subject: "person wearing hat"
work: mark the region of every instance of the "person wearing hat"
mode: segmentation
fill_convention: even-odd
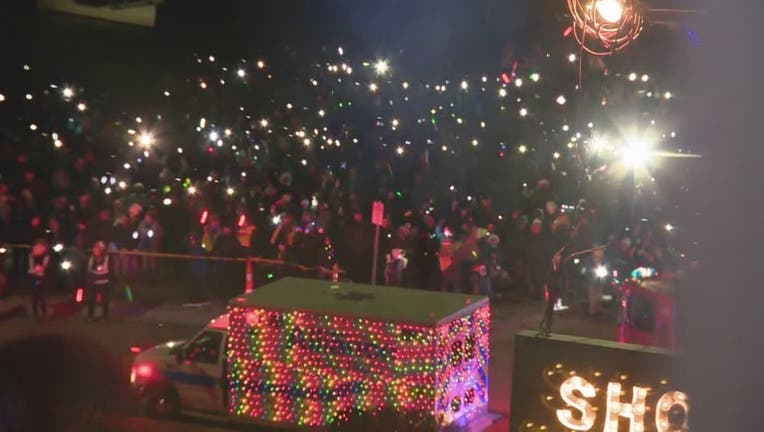
[[[110,258],[106,252],[106,244],[102,241],[98,241],[93,245],[92,254],[88,261],[87,269],[88,285],[87,293],[88,301],[88,308],[87,312],[89,320],[93,320],[97,299],[100,295],[104,319],[108,319],[108,314],[112,276]]]
[[[35,243],[29,256],[29,268],[28,273],[31,278],[32,304],[32,309],[33,313],[36,318],[45,318],[47,315],[47,306],[45,297],[47,288],[50,282],[50,250],[46,240],[38,239]]]

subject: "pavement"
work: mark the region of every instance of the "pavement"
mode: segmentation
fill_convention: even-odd
[[[26,313],[28,297],[14,296],[0,301],[0,343],[10,340],[32,335],[53,333],[79,336],[105,347],[116,354],[128,365],[132,357],[129,348],[150,346],[167,340],[190,337],[213,318],[225,312],[226,305],[222,302],[194,305],[185,305],[175,301],[130,302],[125,300],[114,301],[109,321],[87,322],[84,317],[84,308],[67,297],[55,296],[49,299],[51,317],[43,322],[37,322]],[[499,415],[492,424],[480,427],[481,431],[495,432],[508,430],[508,424],[515,334],[522,330],[538,328],[543,308],[542,303],[519,298],[492,299],[491,352],[489,371],[489,410]],[[616,320],[613,313],[597,318],[586,317],[577,307],[556,313],[554,332],[573,335],[613,340],[616,334]],[[125,419],[125,430],[182,431],[217,432],[227,430],[240,430],[213,422],[187,419],[182,422],[161,422],[138,418]]]

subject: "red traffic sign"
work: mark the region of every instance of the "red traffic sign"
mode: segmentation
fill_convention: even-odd
[[[383,225],[384,213],[384,203],[380,201],[374,201],[372,208],[372,224],[379,226]]]

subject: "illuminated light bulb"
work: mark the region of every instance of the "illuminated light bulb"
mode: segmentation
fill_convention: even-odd
[[[127,183],[124,181],[119,181],[118,186],[119,188],[124,190],[125,189],[127,188]]]
[[[506,89],[502,88],[500,88],[498,93],[501,98],[502,96],[502,98],[507,96],[507,92]]]
[[[671,92],[665,92],[664,95],[664,99],[668,100],[672,98],[673,96]]]
[[[145,132],[140,135],[139,142],[145,147],[150,147],[153,142],[153,137],[148,133]]]
[[[29,126],[30,130],[35,131],[38,129],[38,128],[36,124],[32,124]]]
[[[519,115],[522,117],[526,117],[528,114],[528,110],[525,108],[521,108],[519,111]]]
[[[242,70],[241,68],[237,70],[237,75],[241,78],[245,77],[246,73],[243,69]]]
[[[209,139],[212,141],[216,141],[219,139],[219,135],[218,132],[214,131],[211,131],[209,134]]]
[[[554,152],[553,154],[553,158],[555,159],[559,159],[560,157],[560,153],[558,152]]]
[[[447,146],[443,145],[441,148],[444,152],[448,150]]]
[[[409,85],[408,82],[403,82],[402,85],[403,89],[408,89]]]
[[[630,81],[636,81],[637,77],[638,77],[637,74],[632,72],[632,73],[629,74],[628,79]]]
[[[467,81],[462,81],[461,84],[461,89],[464,90],[468,90],[468,88],[469,86]]]
[[[482,121],[481,120],[480,126],[481,124],[481,128],[485,128],[486,127],[486,123]]]
[[[187,190],[188,194],[192,195],[196,194],[197,190],[196,187],[192,186],[189,186]]]
[[[596,4],[596,9],[598,14],[606,21],[611,23],[615,23],[621,20],[623,16],[624,9],[622,4],[617,0],[598,0]]]
[[[594,272],[596,277],[600,278],[600,279],[604,278],[608,275],[608,271],[606,267],[602,265],[601,265],[597,267],[596,267]]]
[[[526,145],[520,145],[518,148],[518,150],[521,154],[525,154],[527,151],[528,150]]]
[[[462,124],[463,123],[463,119],[461,118],[457,118],[456,120],[458,124]]]
[[[169,97],[171,95],[169,91],[164,91],[164,96]]]
[[[6,100],[5,96],[1,93],[0,94],[0,102],[4,102]]]
[[[381,60],[376,61],[374,65],[374,69],[376,73],[376,74],[381,76],[386,74],[389,70],[389,65],[387,61],[383,59],[379,59]]]
[[[523,80],[521,78],[517,78],[514,83],[516,87],[520,88],[521,87],[523,86]]]
[[[214,62],[215,61],[215,57],[213,56],[209,56],[208,59],[210,62]]]
[[[106,187],[104,190],[105,194],[108,195],[112,193],[112,189],[110,187]]]
[[[206,89],[207,88],[207,84],[206,83],[202,81],[201,83],[200,81],[200,86],[202,89]]]
[[[568,61],[572,63],[576,61],[577,59],[577,58],[576,54],[571,53],[568,57]]]
[[[338,53],[340,56],[344,55],[344,51],[342,47],[338,47]]]
[[[64,248],[63,244],[59,243],[55,244],[52,248],[54,252],[61,252]]]
[[[74,96],[74,92],[71,88],[67,87],[62,90],[62,92],[63,96],[68,99]]]
[[[229,195],[229,196],[234,194],[235,192],[235,191],[232,187],[228,187],[226,190],[227,195]]]
[[[621,159],[622,163],[635,169],[643,167],[650,159],[651,154],[645,142],[638,140],[632,140],[626,147],[621,150]]]
[[[538,82],[540,79],[540,74],[538,73],[533,73],[528,77],[534,82]]]
[[[172,204],[172,200],[169,198],[164,198],[163,201],[163,205],[168,206],[170,206]]]
[[[305,138],[303,141],[304,146],[310,146],[311,142],[312,141],[308,138]]]
[[[124,165],[123,163],[123,168],[127,170],[128,169],[130,169],[131,165],[129,163],[125,163]]]
[[[61,148],[63,145],[62,141],[58,139],[54,140],[54,147],[57,148]]]
[[[474,146],[478,146],[479,142],[477,139],[473,139],[472,141],[472,145]]]
[[[223,142],[221,139],[218,139],[216,143],[216,144],[218,147],[222,147],[224,143]]]
[[[85,111],[87,107],[86,106],[84,103],[80,103],[77,105],[77,109],[82,112],[83,111]]]
[[[258,60],[256,64],[259,69],[263,69],[265,66],[265,62],[262,60]]]
[[[561,95],[557,97],[556,102],[560,105],[565,105],[567,101],[564,95]]]
[[[268,126],[268,124],[269,124],[267,119],[264,118],[260,120],[260,126],[264,128]]]
[[[324,117],[325,115],[325,111],[322,109],[318,111],[319,118],[320,117]]]
[[[378,88],[377,84],[375,83],[371,83],[369,86],[370,91],[372,92],[376,92]]]
[[[64,260],[61,264],[61,268],[66,271],[70,270],[72,268],[72,264],[71,261],[67,260]]]
[[[32,100],[33,98],[32,94],[27,93],[25,96],[26,99],[28,100]]]
[[[305,166],[307,165],[307,161],[306,159],[302,159],[301,162],[302,165]]]
[[[399,155],[402,155],[404,152],[404,148],[400,146],[399,145],[396,149],[396,153]]]
[[[666,224],[665,227],[664,227],[667,232],[670,232],[674,230],[676,228],[670,224]]]
[[[649,79],[649,75],[645,74],[643,76],[642,74],[641,81],[643,82],[647,82]]]

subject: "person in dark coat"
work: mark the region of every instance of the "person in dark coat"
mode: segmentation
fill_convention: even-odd
[[[36,241],[29,256],[28,271],[30,279],[30,285],[32,297],[32,303],[31,307],[35,318],[42,319],[47,318],[47,309],[46,296],[50,282],[51,268],[51,262],[49,246],[45,241],[40,239]]]
[[[100,296],[103,314],[102,315],[103,319],[108,319],[111,296],[111,287],[113,279],[113,269],[111,257],[107,253],[107,248],[105,242],[101,241],[96,241],[92,249],[92,256],[89,258],[87,266],[87,295],[88,301],[87,312],[89,321],[94,319],[95,307],[98,299]]]

